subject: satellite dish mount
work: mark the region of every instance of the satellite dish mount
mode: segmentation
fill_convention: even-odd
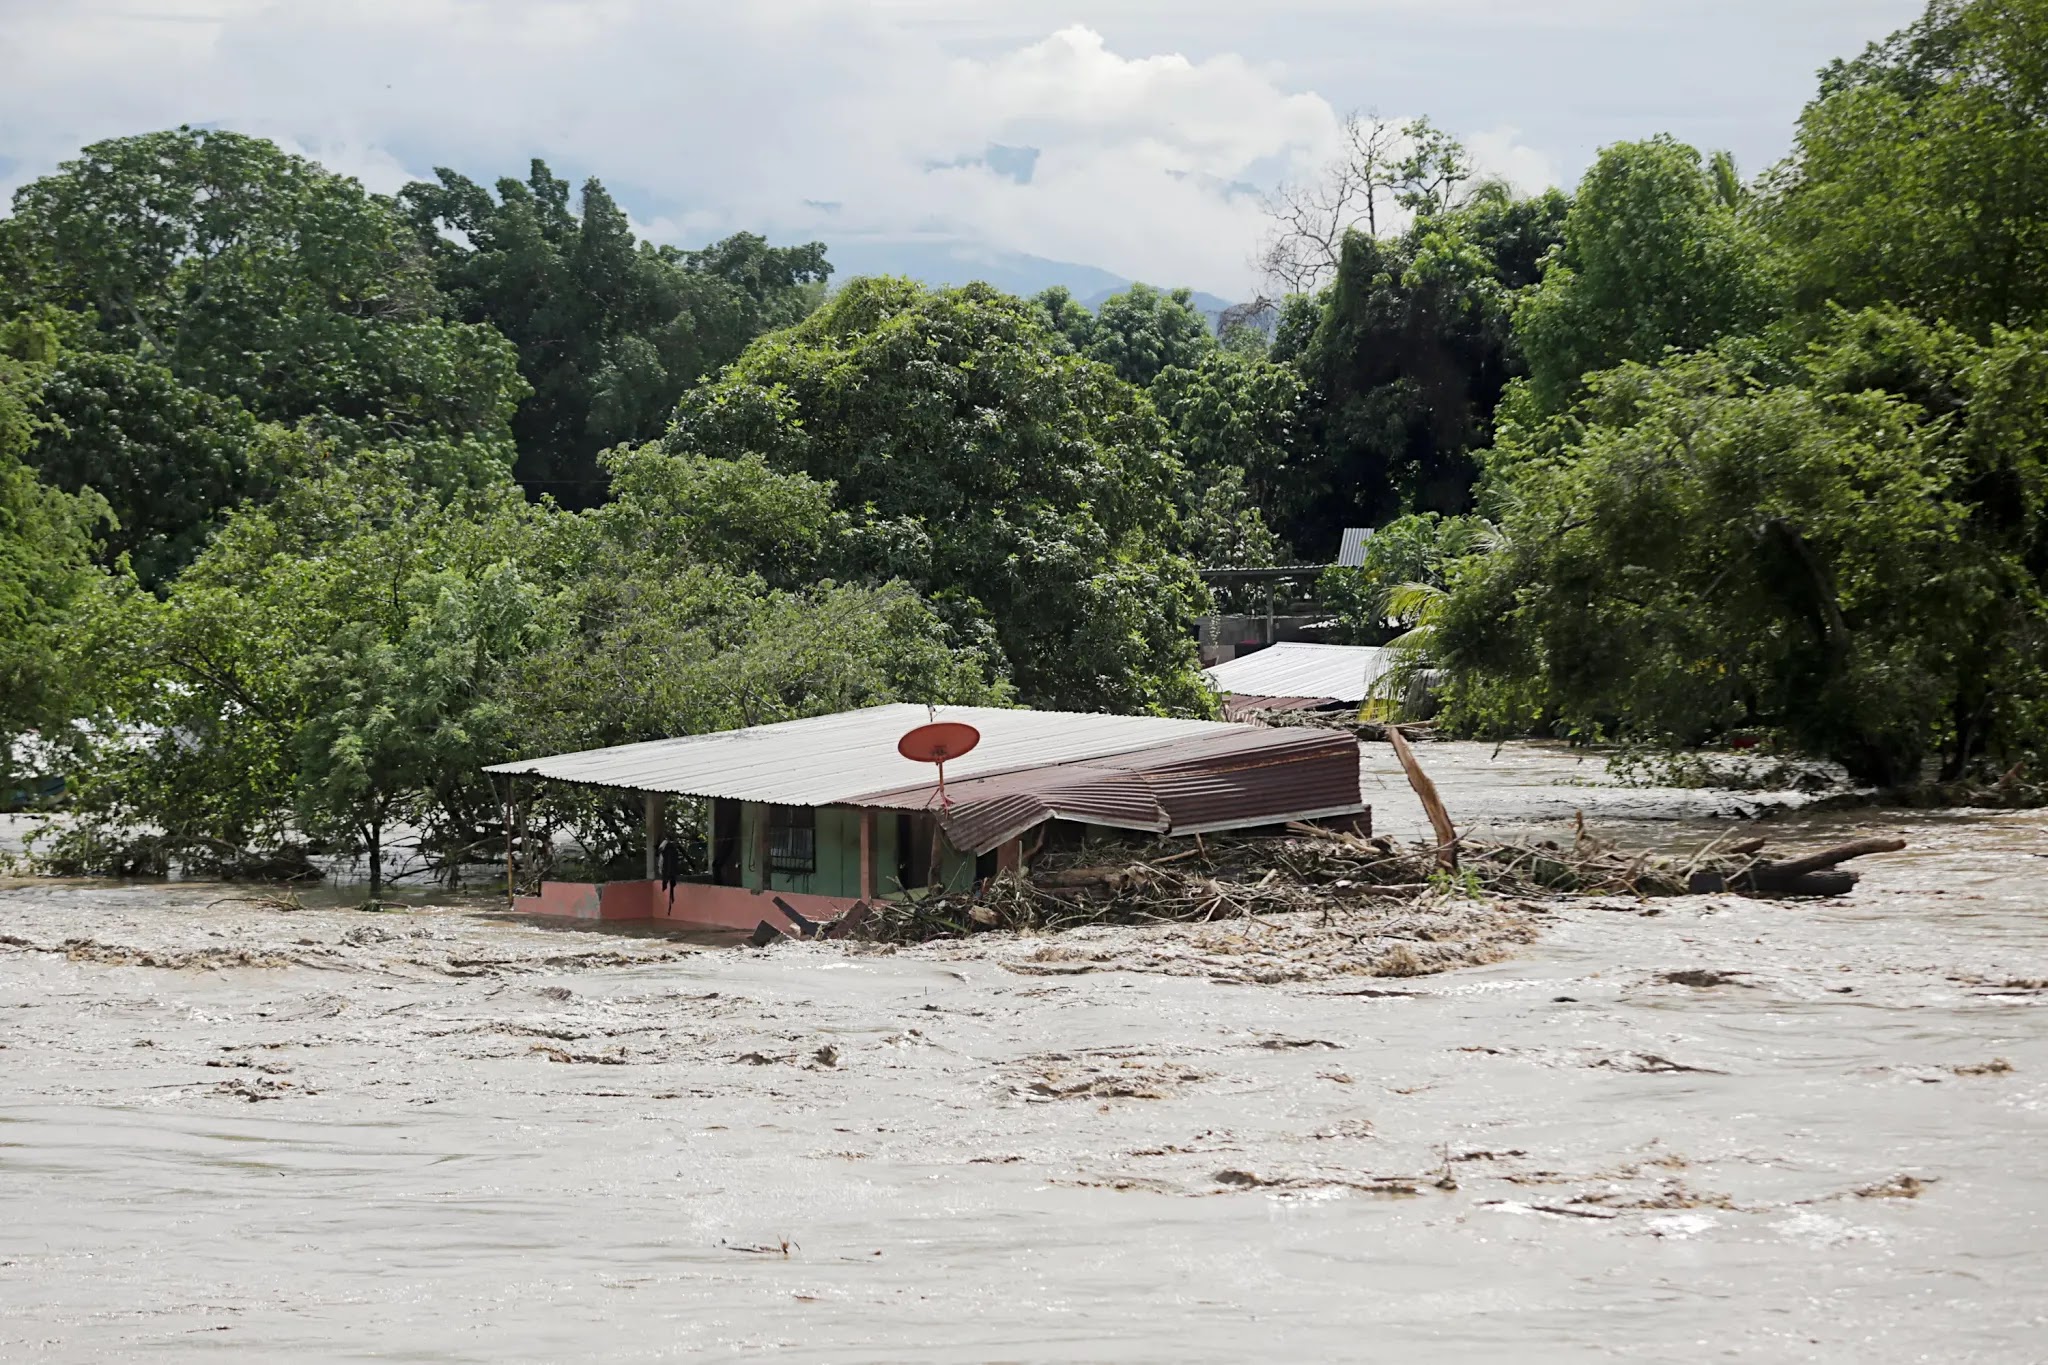
[[[938,768],[939,801],[942,810],[949,807],[945,786],[944,765],[946,761],[959,758],[969,752],[979,743],[980,735],[976,727],[960,722],[935,722],[913,728],[898,741],[898,753],[911,761],[934,763]]]

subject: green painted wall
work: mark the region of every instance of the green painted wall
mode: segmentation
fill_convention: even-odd
[[[945,889],[955,891],[966,891],[974,888],[976,860],[973,856],[959,853],[948,845],[941,849],[940,870],[940,880]]]
[[[860,810],[846,807],[821,807],[816,810],[816,870],[807,876],[775,872],[766,889],[822,895],[853,897],[860,895]],[[744,887],[762,889],[761,851],[765,843],[761,831],[770,809],[765,803],[747,802],[741,806],[740,836]],[[876,863],[878,888],[884,895],[896,892],[897,823],[893,812],[879,812],[876,822]],[[968,859],[966,886],[972,883],[972,859]]]

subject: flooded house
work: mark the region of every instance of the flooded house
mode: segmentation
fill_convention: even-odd
[[[1181,835],[1361,816],[1359,746],[1347,734],[1168,718],[892,704],[807,719],[504,763],[488,769],[516,789],[529,783],[564,783],[609,790],[642,803],[649,835],[644,877],[598,883],[545,881],[534,895],[515,896],[515,909],[528,914],[750,930],[763,923],[832,919],[864,901],[936,888],[963,890],[1004,870],[1023,870],[1048,840],[1087,837],[1092,830]],[[687,873],[661,866],[656,850],[677,798],[688,798],[706,852]],[[920,749],[905,737],[938,729],[972,736],[939,764],[905,756]]]

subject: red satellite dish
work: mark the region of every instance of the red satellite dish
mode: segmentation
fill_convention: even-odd
[[[944,762],[965,755],[979,744],[980,734],[974,726],[959,722],[934,722],[913,729],[900,738],[897,746],[899,753],[909,760],[937,764],[939,779],[939,797],[942,808],[947,805],[944,781]]]

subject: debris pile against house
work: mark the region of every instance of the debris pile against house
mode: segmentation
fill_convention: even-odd
[[[1409,843],[1297,823],[1283,832],[1068,850],[1034,865],[1028,877],[998,878],[970,892],[921,895],[878,907],[849,930],[854,936],[911,943],[996,929],[1055,931],[1099,924],[1203,923],[1293,914],[1335,916],[1353,932],[1393,917],[1436,914],[1446,900],[1460,901],[1467,921],[1486,910],[1521,917],[1537,902],[1565,897],[1624,897],[1636,901],[1689,894],[1726,893],[1765,898],[1840,895],[1854,887],[1858,875],[1839,866],[1853,858],[1903,849],[1901,839],[1864,839],[1786,861],[1766,861],[1761,839],[1685,857],[1633,853],[1582,832],[1572,841],[1494,842],[1453,836],[1451,844]],[[1415,959],[1450,966],[1465,964],[1457,953]],[[1485,938],[1465,922],[1458,940]]]
[[[515,897],[523,913],[745,929],[843,923],[847,911],[914,894],[965,892],[1004,872],[1019,872],[1042,850],[1091,829],[1180,836],[1320,820],[1370,824],[1360,793],[1358,746],[1349,735],[1188,720],[980,708],[891,705],[797,721],[501,764],[488,770],[508,781],[508,827],[517,827],[520,783],[561,782],[639,795],[649,833],[645,877],[604,883],[543,882],[536,895]],[[673,796],[703,801],[709,866],[689,873],[661,866],[657,856]],[[935,719],[971,726],[980,736],[972,751],[947,761],[943,779],[896,747],[908,732]]]
[[[1388,650],[1376,647],[1284,642],[1206,668],[1205,675],[1222,696],[1226,719],[1237,720],[1278,713],[1332,711],[1357,712],[1393,665]]]

